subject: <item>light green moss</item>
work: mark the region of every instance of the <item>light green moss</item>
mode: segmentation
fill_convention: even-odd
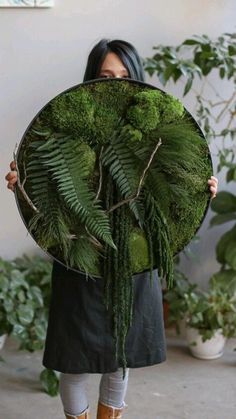
[[[72,135],[77,136],[83,135],[84,139],[91,134],[94,123],[94,109],[95,105],[92,96],[86,90],[81,88],[81,89],[64,94],[57,97],[52,101],[41,115],[42,119],[46,119],[57,132],[65,132]]]
[[[134,128],[131,124],[127,124],[122,128],[121,132],[122,136],[123,134],[128,137],[129,142],[134,143],[138,143],[142,140],[143,136],[142,132],[139,130]]]
[[[161,121],[163,123],[169,123],[173,121],[175,121],[183,117],[184,111],[184,107],[180,100],[171,95],[166,94],[162,96],[162,100],[160,101]]]
[[[80,143],[76,149],[76,152],[80,155],[81,155],[83,159],[86,163],[87,167],[87,177],[93,175],[96,159],[96,153],[88,144],[82,143],[81,144]]]
[[[130,122],[135,128],[140,130],[145,133],[154,129],[155,129],[160,121],[159,101],[161,100],[161,93],[155,90],[151,90],[146,92],[140,92],[134,96],[134,105],[129,108],[127,112],[127,118]]]
[[[133,229],[130,235],[129,244],[131,263],[133,273],[141,272],[149,268],[149,257],[148,244],[144,233],[141,229],[137,228],[136,228],[134,229]]]

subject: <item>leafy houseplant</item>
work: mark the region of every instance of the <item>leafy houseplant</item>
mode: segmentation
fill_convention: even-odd
[[[203,218],[209,198],[207,180],[212,171],[208,148],[198,128],[179,100],[152,87],[141,83],[121,80],[101,80],[74,87],[53,99],[32,122],[24,137],[17,156],[18,181],[17,198],[27,227],[41,247],[68,266],[92,274],[105,277],[105,307],[112,306],[117,353],[124,367],[126,365],[124,347],[126,334],[132,321],[132,308],[133,296],[132,274],[157,267],[161,277],[165,277],[170,287],[173,276],[173,254],[179,251],[195,232]]]
[[[234,337],[236,334],[236,279],[226,282],[216,274],[210,279],[209,290],[206,292],[198,289],[190,290],[184,294],[186,309],[187,339],[190,345],[190,349],[195,356],[205,359],[209,359],[219,357],[223,352],[223,347],[226,338]],[[210,347],[210,354],[204,351]],[[213,338],[213,347],[210,342]]]
[[[145,68],[148,74],[152,76],[156,74],[161,83],[165,85],[170,81],[177,83],[184,83],[184,88],[183,95],[193,93],[196,103],[196,116],[208,139],[221,137],[223,141],[223,146],[219,153],[219,157],[223,160],[228,157],[228,148],[226,139],[233,141],[236,131],[234,122],[236,117],[235,106],[236,92],[235,88],[236,78],[236,33],[224,33],[216,39],[211,39],[205,34],[201,36],[195,35],[191,38],[185,40],[180,44],[176,46],[167,46],[159,45],[153,48],[156,52],[153,56],[145,60]],[[223,97],[220,82],[218,90],[210,78],[211,74],[217,72],[221,81],[226,80],[233,84],[230,94],[228,98]],[[197,91],[195,86],[194,81],[198,81],[198,86]],[[209,98],[209,89],[213,98]]]
[[[49,301],[51,290],[51,273],[52,267],[51,262],[39,256],[29,257],[25,255],[8,262],[0,257],[0,335],[4,333],[13,336],[19,343],[19,349],[24,349],[32,352],[44,347],[47,323],[49,305]],[[40,380],[44,389],[48,394],[53,396],[58,393],[58,377],[56,372],[45,369],[40,373]]]
[[[180,321],[186,323],[186,337],[193,355],[200,358],[207,359],[211,359],[220,356],[223,352],[223,347],[226,339],[232,337],[236,336],[236,274],[232,275],[231,270],[217,272],[210,278],[208,291],[204,292],[195,283],[191,283],[185,275],[175,267],[174,284],[173,288],[167,291],[164,298],[169,302],[169,324],[174,324],[178,334],[180,331]]]
[[[195,35],[176,46],[159,45],[154,48],[155,52],[153,56],[145,60],[145,67],[148,74],[152,76],[156,74],[161,83],[166,86],[168,82],[184,85],[183,96],[188,94],[193,96],[195,100],[195,114],[208,140],[217,140],[222,140],[218,149],[219,164],[217,170],[226,169],[226,182],[235,182],[236,178],[235,149],[234,143],[236,131],[235,125],[236,109],[235,103],[236,95],[236,33],[224,33],[214,40],[206,35],[199,36]],[[235,238],[236,231],[234,225],[231,230],[224,234],[217,245],[216,252],[218,261],[221,265],[221,270],[214,276],[225,283],[234,281],[236,273],[236,245]],[[218,193],[216,199],[212,201],[211,207],[217,214],[211,221],[212,226],[219,225],[236,219],[236,199],[233,193],[223,191]],[[224,94],[226,81],[232,87],[228,96]],[[217,84],[211,80],[211,76],[216,74],[220,77]],[[179,303],[184,310],[186,302],[179,301],[177,294],[177,311]]]
[[[37,285],[32,282],[31,284],[28,278],[29,272],[18,269],[16,262],[9,262],[1,259],[0,286],[1,291],[0,296],[2,317],[4,318],[5,330],[6,332],[16,338],[20,343],[20,349],[25,349],[31,351],[43,348],[44,343],[47,323],[48,305],[45,307],[43,294],[40,288],[40,280]]]

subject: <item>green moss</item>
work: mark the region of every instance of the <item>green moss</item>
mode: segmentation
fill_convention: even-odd
[[[28,146],[32,141],[47,141],[55,132],[70,137],[78,146],[73,149],[75,155],[79,153],[87,164],[88,187],[97,193],[100,174],[98,168],[98,157],[102,144],[109,144],[112,135],[121,121],[125,124],[122,129],[124,143],[128,141],[134,157],[127,169],[133,169],[132,163],[135,167],[134,173],[142,173],[158,138],[162,138],[162,144],[154,158],[151,167],[146,175],[144,185],[147,185],[167,219],[171,234],[171,245],[175,254],[189,242],[202,220],[209,195],[207,180],[212,173],[210,164],[207,144],[200,136],[192,119],[188,114],[179,100],[158,90],[138,84],[122,81],[107,80],[80,86],[53,99],[36,120],[27,134],[22,149],[26,153],[18,160],[22,179],[24,175],[22,160],[28,160],[32,151]],[[133,225],[134,229],[130,239],[130,248],[132,256],[132,272],[139,272],[148,269],[149,261],[147,243],[143,233],[134,220]],[[25,216],[28,221],[32,215],[27,203],[23,202]],[[70,231],[74,232],[78,223],[77,219],[71,226]],[[36,132],[32,129],[45,132],[45,136]],[[30,191],[28,178],[25,189]],[[135,181],[139,182],[140,174]],[[127,166],[126,154],[124,160]],[[135,169],[140,163],[140,169]],[[50,246],[56,243],[52,242]]]
[[[140,130],[145,133],[152,130],[156,128],[158,123],[160,122],[160,118],[159,103],[161,99],[161,93],[156,90],[147,91],[138,93],[134,96],[134,105],[129,108],[127,112],[127,118],[130,122],[135,128]]]
[[[119,115],[111,106],[110,108],[106,106],[102,105],[98,106],[96,110],[94,118],[94,140],[96,143],[101,144],[109,143],[113,134],[115,127],[117,127],[120,119]]]
[[[162,96],[162,100],[160,101],[161,121],[163,123],[169,123],[173,121],[175,121],[181,118],[184,114],[184,107],[180,100],[171,95],[166,94]]]
[[[148,244],[144,233],[141,229],[137,228],[133,229],[130,235],[129,244],[131,263],[132,268],[132,272],[136,272],[135,273],[144,271],[144,270],[148,269],[149,265],[149,257]]]
[[[132,143],[138,143],[142,140],[143,136],[142,132],[139,130],[134,128],[131,124],[127,124],[122,128],[121,133],[125,135],[125,136],[128,135],[129,141]]]
[[[79,144],[76,150],[77,153],[82,156],[83,160],[86,162],[87,168],[87,175],[88,177],[92,175],[93,174],[96,160],[96,153],[88,144],[82,143],[80,144]]]
[[[82,88],[66,93],[55,98],[42,113],[41,118],[47,121],[58,132],[66,132],[77,137],[81,135],[85,138],[89,137],[92,131],[94,124],[94,111],[95,105],[92,97],[89,92]]]

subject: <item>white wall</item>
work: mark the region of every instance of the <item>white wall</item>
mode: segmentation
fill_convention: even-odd
[[[1,147],[0,160],[0,220],[1,224],[0,235],[0,257],[11,258],[26,252],[35,252],[38,248],[29,236],[17,211],[13,194],[6,189],[6,183],[4,179],[16,142],[19,143],[28,124],[45,103],[62,91],[81,81],[84,70],[87,55],[94,44],[103,37],[126,39],[135,45],[143,57],[150,56],[153,46],[159,44],[176,44],[193,34],[206,33],[210,36],[217,36],[221,33],[234,31],[236,12],[235,0],[158,0],[135,1],[130,0],[55,0],[55,7],[51,9],[0,9],[0,141]],[[197,250],[201,258],[197,273],[195,264],[185,267],[194,277],[204,279],[215,269],[214,249],[217,233],[206,231],[207,219],[202,228],[205,236]]]

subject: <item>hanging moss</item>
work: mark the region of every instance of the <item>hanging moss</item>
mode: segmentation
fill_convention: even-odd
[[[138,273],[143,271],[149,268],[149,256],[148,245],[144,232],[139,228],[134,228],[130,234],[129,243],[131,262],[132,272]]]

